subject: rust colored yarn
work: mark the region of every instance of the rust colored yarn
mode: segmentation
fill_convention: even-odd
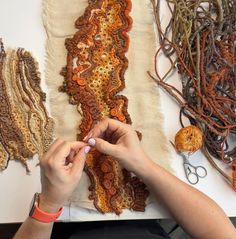
[[[235,32],[236,16],[236,5],[234,0],[217,1],[209,0],[203,1],[181,0],[168,0],[164,1],[167,5],[172,16],[168,24],[164,27],[160,19],[160,0],[151,0],[154,11],[159,39],[160,47],[156,54],[156,60],[158,60],[160,55],[164,54],[171,65],[163,76],[156,67],[156,77],[149,74],[155,82],[165,90],[180,106],[180,121],[183,128],[184,126],[182,118],[187,117],[190,123],[199,127],[203,131],[204,142],[202,151],[212,166],[232,184],[233,179],[216,164],[213,157],[227,164],[232,164],[236,162],[236,146],[230,147],[229,144],[231,138],[235,139],[236,131],[236,38]],[[172,85],[167,83],[167,79],[177,70],[182,84],[182,91],[180,91]]]
[[[236,163],[233,163],[232,167],[233,173],[232,171],[233,183],[233,187],[236,192]]]

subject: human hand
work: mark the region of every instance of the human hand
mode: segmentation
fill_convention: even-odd
[[[84,139],[90,146],[94,146],[98,151],[104,154],[112,156],[126,169],[133,172],[138,175],[147,170],[148,165],[152,164],[152,162],[148,156],[145,153],[140,143],[137,133],[133,130],[131,126],[112,119],[107,118],[98,123],[88,134]]]
[[[51,213],[58,211],[59,208],[63,206],[64,202],[68,199],[74,190],[80,180],[86,159],[86,154],[90,151],[90,146],[83,142],[67,142],[60,139],[57,139],[50,147],[48,151],[45,153],[40,162],[41,170],[41,175],[42,191],[40,195],[39,206],[40,209],[46,212]]]

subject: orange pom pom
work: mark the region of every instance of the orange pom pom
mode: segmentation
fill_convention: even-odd
[[[197,127],[192,125],[184,128],[183,128],[179,131],[178,132],[175,137],[175,146],[177,151],[182,152],[194,152],[201,148],[203,143],[203,136],[202,131]]]

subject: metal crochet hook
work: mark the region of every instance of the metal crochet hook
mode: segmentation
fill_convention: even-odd
[[[177,151],[175,146],[173,142],[170,141],[170,142],[174,148],[177,154],[181,156],[183,159],[183,164],[186,177],[189,183],[193,185],[197,184],[199,182],[199,178],[205,178],[207,175],[207,171],[205,167],[201,166],[195,166],[190,163],[188,159],[189,156],[186,156],[186,154],[181,152],[179,152]]]

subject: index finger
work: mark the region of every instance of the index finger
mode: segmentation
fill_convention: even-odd
[[[107,118],[101,121],[96,125],[94,127],[88,134],[86,138],[85,136],[85,141],[92,137],[97,138],[104,138],[104,135],[107,134],[111,134],[119,129],[119,128],[124,127],[125,124],[113,119]]]
[[[67,141],[63,143],[58,146],[55,150],[54,158],[64,158],[68,157],[72,149],[73,150],[76,152],[83,147],[87,145],[86,143],[79,141],[75,141],[69,142]]]

